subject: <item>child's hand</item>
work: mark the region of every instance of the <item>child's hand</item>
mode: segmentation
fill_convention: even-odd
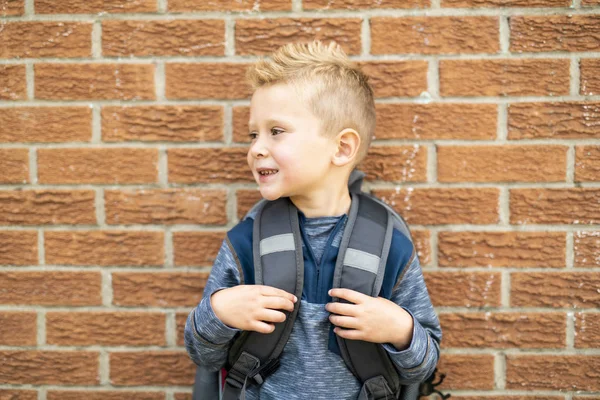
[[[366,341],[376,343],[390,343],[399,350],[406,349],[412,340],[413,320],[410,314],[393,302],[381,297],[376,298],[348,289],[333,289],[328,293],[333,297],[344,299],[351,303],[333,302],[326,305],[326,310],[332,313],[329,320],[335,325],[334,332],[339,336],[346,339]]]
[[[211,303],[214,313],[222,322],[230,327],[248,331],[254,331],[262,333],[272,333],[275,328],[274,323],[279,323],[285,321],[286,317],[284,313],[278,310],[294,311],[294,304],[297,300],[296,296],[278,288],[260,285],[240,285],[218,291],[211,296]]]

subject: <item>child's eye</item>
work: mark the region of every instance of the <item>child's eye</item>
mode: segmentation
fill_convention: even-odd
[[[258,135],[254,132],[253,132],[249,133],[250,140],[251,139],[255,139],[257,136]]]
[[[275,135],[278,134],[283,133],[284,131],[280,129],[274,128],[272,128],[271,131],[271,133]]]

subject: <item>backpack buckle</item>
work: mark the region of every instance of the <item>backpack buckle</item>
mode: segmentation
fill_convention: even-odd
[[[248,374],[248,378],[252,379],[256,384],[261,385],[268,376],[269,376],[279,368],[280,364],[279,358],[275,358],[270,360],[266,363],[258,367],[253,370]]]

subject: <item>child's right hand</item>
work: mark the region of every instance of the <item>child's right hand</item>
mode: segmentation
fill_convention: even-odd
[[[230,327],[248,331],[254,331],[267,334],[273,332],[275,328],[274,323],[285,322],[286,316],[281,310],[292,312],[297,301],[296,296],[285,291],[274,287],[261,285],[239,285],[229,288],[220,290],[211,295],[211,302],[214,313],[223,323]]]

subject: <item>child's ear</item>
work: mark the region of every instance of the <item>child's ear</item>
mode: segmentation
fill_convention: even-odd
[[[335,153],[332,158],[333,165],[342,166],[352,162],[356,158],[361,142],[360,135],[354,129],[346,128],[339,132],[335,139],[337,148]]]

